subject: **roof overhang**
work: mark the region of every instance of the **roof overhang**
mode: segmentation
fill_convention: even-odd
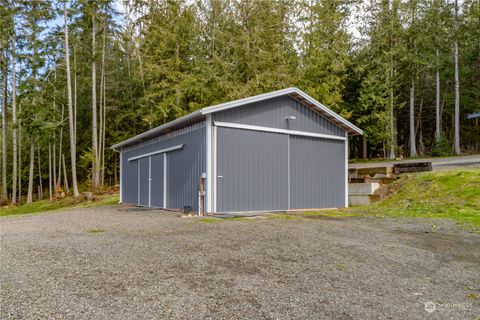
[[[478,113],[468,114],[467,119],[473,119],[480,118],[480,112],[476,112]]]
[[[294,87],[280,90],[233,101],[207,107],[201,109],[160,126],[121,142],[112,146],[113,150],[118,151],[119,148],[124,147],[138,141],[152,137],[166,131],[171,128],[177,126],[205,115],[222,111],[249,104],[287,95],[301,103],[305,106],[315,111],[336,125],[347,131],[350,136],[362,135],[363,131],[359,128],[351,123],[347,120],[331,110],[298,88]]]

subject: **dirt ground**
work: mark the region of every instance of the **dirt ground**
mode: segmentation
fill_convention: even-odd
[[[0,219],[1,250],[0,255],[0,319],[410,319],[480,319],[480,234],[467,231],[451,222],[425,219],[398,220],[375,218],[298,218],[291,220],[270,218],[230,220],[208,223],[193,219],[179,218],[177,213],[114,206],[85,209],[77,209],[26,216],[13,216]]]

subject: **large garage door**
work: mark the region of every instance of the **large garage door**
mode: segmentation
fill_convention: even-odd
[[[282,210],[288,208],[288,136],[283,134],[262,132],[238,129],[218,127],[217,144],[217,212],[264,210]]]
[[[343,141],[295,136],[290,136],[290,204],[291,208],[318,208],[341,207],[345,206],[345,142]]]

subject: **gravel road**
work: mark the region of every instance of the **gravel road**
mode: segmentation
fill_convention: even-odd
[[[140,211],[119,206],[77,209],[27,216],[5,217],[0,219],[1,252],[0,257],[0,319],[300,319],[480,319],[480,234],[466,231],[450,222],[423,219],[407,220],[393,220],[377,218],[322,218],[225,220],[221,222],[208,223],[193,219],[179,218],[176,213],[153,210]]]
[[[426,158],[410,159],[394,161],[369,162],[365,163],[353,163],[349,164],[349,168],[355,168],[359,169],[361,168],[384,167],[391,167],[395,164],[399,163],[422,162],[431,162],[433,170],[435,171],[439,170],[469,168],[480,168],[480,155],[464,155],[466,156],[444,157]]]

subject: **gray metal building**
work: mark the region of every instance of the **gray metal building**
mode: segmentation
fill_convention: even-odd
[[[161,208],[180,209],[188,206],[198,210],[200,181],[202,174],[206,177],[206,212],[272,211],[277,210],[344,207],[348,206],[348,135],[362,135],[363,131],[297,88],[289,88],[269,93],[204,108],[112,146],[114,150],[120,152],[120,199],[122,203]]]

